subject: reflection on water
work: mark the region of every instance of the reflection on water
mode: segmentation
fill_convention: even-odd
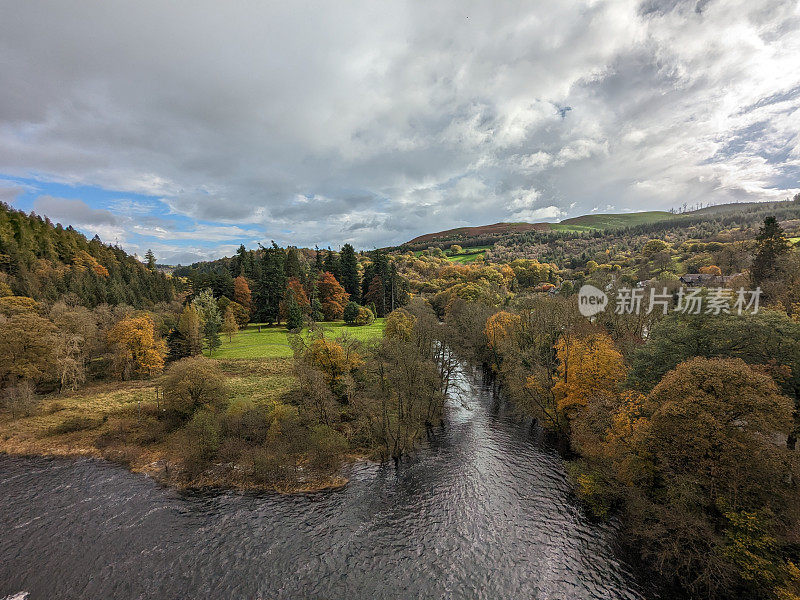
[[[178,493],[116,466],[96,461],[0,457],[0,598],[29,590],[31,599],[90,598],[287,598],[489,598],[585,599],[590,598],[639,598],[630,575],[615,558],[608,543],[612,532],[585,519],[569,497],[569,488],[558,454],[537,442],[537,431],[512,419],[493,389],[471,375],[460,374],[462,393],[450,401],[446,425],[433,433],[429,444],[399,466],[360,463],[349,468],[350,483],[344,490],[299,496],[235,493]]]

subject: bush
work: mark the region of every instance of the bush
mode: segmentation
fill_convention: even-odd
[[[320,471],[329,472],[338,468],[341,463],[342,455],[348,450],[348,443],[345,437],[337,431],[326,425],[317,425],[312,428],[310,439],[310,449],[309,462],[311,467]]]
[[[350,301],[344,309],[343,316],[343,320],[349,325],[354,325],[359,314],[360,307],[356,302]]]
[[[373,313],[370,309],[362,306],[359,310],[354,324],[358,326],[362,326],[371,324],[375,319],[375,317]]]
[[[215,361],[202,357],[189,357],[173,363],[166,375],[163,386],[165,406],[168,413],[181,419],[187,419],[200,407],[214,408],[220,405],[226,398],[228,392],[224,377]]]

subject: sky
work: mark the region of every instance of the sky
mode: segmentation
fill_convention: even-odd
[[[581,214],[666,209],[685,204],[780,200],[800,192],[800,2],[763,0],[466,1],[206,2],[0,1],[0,199],[141,254],[151,247],[162,264],[183,264],[232,254],[241,243],[252,249],[260,242],[337,248],[347,241],[361,250],[397,244],[429,231],[506,221],[556,221]]]

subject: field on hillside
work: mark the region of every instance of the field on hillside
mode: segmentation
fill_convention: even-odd
[[[259,324],[249,324],[247,328],[234,335],[230,342],[228,336],[222,336],[223,344],[212,356],[217,359],[292,358],[292,352],[289,342],[289,331],[284,327],[261,324],[261,332],[257,331]],[[357,327],[349,326],[340,321],[319,323],[328,337],[338,337],[344,334],[362,341],[367,342],[380,338],[383,333],[384,319],[377,319],[370,325]],[[307,335],[309,330],[304,329],[302,334]]]

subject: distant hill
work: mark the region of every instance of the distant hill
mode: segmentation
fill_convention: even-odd
[[[452,240],[478,238],[488,236],[493,236],[537,230],[546,231],[550,229],[550,224],[546,223],[506,223],[502,222],[489,225],[481,226],[456,228],[438,232],[421,235],[407,242],[407,244],[417,244],[429,242],[439,242],[443,240]]]
[[[643,212],[614,214],[595,214],[576,217],[564,220],[550,227],[554,230],[610,229],[615,229],[644,224],[648,224],[676,218],[680,216],[666,211],[647,211]]]
[[[422,249],[427,245],[445,246],[449,244],[458,244],[471,247],[483,245],[491,245],[512,235],[528,232],[537,232],[576,233],[603,230],[617,230],[660,223],[667,225],[676,225],[694,223],[699,220],[712,219],[740,214],[757,214],[776,209],[785,209],[792,206],[791,202],[764,203],[750,202],[717,205],[680,213],[664,211],[649,211],[613,214],[591,214],[566,219],[558,223],[497,223],[492,225],[457,228],[421,235],[403,244],[402,248]]]

